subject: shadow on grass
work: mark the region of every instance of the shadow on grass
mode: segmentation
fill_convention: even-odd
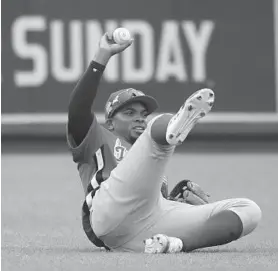
[[[96,247],[82,247],[84,248],[77,247],[55,246],[2,246],[2,252],[13,253],[18,253],[31,254],[40,252],[43,253],[55,254],[66,253],[82,253],[80,254],[87,253],[103,253],[107,251]],[[238,253],[240,254],[245,253],[278,253],[278,248],[272,247],[274,248],[268,247],[257,247],[239,248],[241,249],[233,248],[224,248],[219,247],[215,248],[208,248],[195,250],[187,253],[194,255],[195,254],[209,254]]]

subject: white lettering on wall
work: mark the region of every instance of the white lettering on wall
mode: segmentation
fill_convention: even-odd
[[[200,82],[205,81],[206,77],[206,58],[207,50],[208,46],[214,26],[213,22],[209,21],[205,21],[200,24],[199,30],[197,30],[196,26],[193,22],[189,22],[183,21],[182,25],[185,37],[186,36],[189,48],[191,52],[192,58],[192,77],[193,81]]]
[[[186,73],[182,47],[179,34],[179,27],[178,22],[174,21],[167,21],[163,23],[160,44],[158,53],[157,68],[156,77],[157,81],[162,82],[166,82],[170,77],[174,77],[178,81],[187,81],[187,73]]]
[[[65,40],[65,35],[64,24],[62,21],[56,20],[50,23],[50,34],[51,62],[52,64],[51,69],[53,77],[59,81],[64,82],[73,82],[77,81],[83,71],[82,36],[82,25],[80,21],[74,20],[69,23],[69,38]],[[68,67],[65,67],[65,47],[69,47],[69,63]]]
[[[48,77],[47,53],[45,49],[41,44],[35,43],[31,43],[27,41],[27,36],[28,32],[41,32],[46,30],[46,22],[44,16],[21,16],[15,20],[12,26],[11,31],[11,36],[12,40],[11,44],[16,56],[25,59],[31,59],[33,63],[33,69],[28,71],[23,71],[15,70],[14,77],[15,85],[19,87],[36,87],[42,85]]]
[[[153,26],[145,20],[129,20],[119,21],[108,19],[101,22],[97,20],[73,20],[67,23],[61,20],[54,20],[48,21],[44,16],[21,16],[16,19],[12,25],[11,42],[14,53],[23,63],[32,60],[32,67],[21,65],[22,68],[14,70],[14,77],[15,85],[19,87],[37,87],[45,83],[50,74],[56,81],[66,83],[76,82],[93,59],[98,47],[100,39],[105,32],[111,31],[119,26],[128,28],[135,39],[133,45],[121,54],[111,57],[104,72],[103,80],[110,83],[122,82],[127,83],[144,83],[152,81],[163,83],[172,80],[179,82],[206,82],[207,78],[207,57],[209,53],[209,47],[215,26],[214,22],[210,20],[204,20],[199,23],[189,20],[184,21],[170,20],[161,22],[161,28]],[[28,35],[36,32],[36,40],[42,35],[49,37],[49,41],[44,39],[36,41],[27,39]]]

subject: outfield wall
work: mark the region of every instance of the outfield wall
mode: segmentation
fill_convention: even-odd
[[[134,87],[154,96],[160,104],[159,111],[175,112],[185,98],[198,88],[207,87],[212,88],[216,94],[216,103],[210,115],[203,120],[194,132],[199,133],[240,134],[271,134],[278,133],[278,33],[278,1],[248,0],[216,0],[204,1],[176,0],[130,1],[126,0],[110,1],[71,0],[49,1],[26,0],[22,1],[11,0],[2,2],[2,135],[32,134],[37,135],[64,135],[67,106],[70,94],[78,79],[92,58],[99,38],[104,32],[120,26],[127,27],[132,33],[135,39],[134,45],[121,55],[113,58],[106,69],[95,105],[100,121],[104,120],[102,112],[103,106],[110,93],[116,89]]]

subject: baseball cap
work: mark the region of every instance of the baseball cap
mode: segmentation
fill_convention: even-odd
[[[158,105],[157,101],[151,96],[146,95],[141,91],[137,90],[133,88],[129,88],[127,89],[123,89],[115,92],[111,94],[106,103],[105,108],[105,115],[106,119],[112,117],[116,110],[117,110],[127,104],[135,102],[139,102],[143,103],[146,107],[148,111],[149,115],[157,109]]]

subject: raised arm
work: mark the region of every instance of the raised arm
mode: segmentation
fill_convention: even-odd
[[[106,33],[101,39],[99,43],[99,46],[93,59],[91,63],[79,81],[71,94],[70,99],[68,111],[68,132],[74,140],[77,146],[82,142],[86,135],[93,121],[95,121],[95,117],[91,110],[93,103],[97,93],[97,89],[103,72],[111,56],[118,53],[122,51],[132,44],[132,39],[128,44],[120,45],[111,43],[111,34]]]

